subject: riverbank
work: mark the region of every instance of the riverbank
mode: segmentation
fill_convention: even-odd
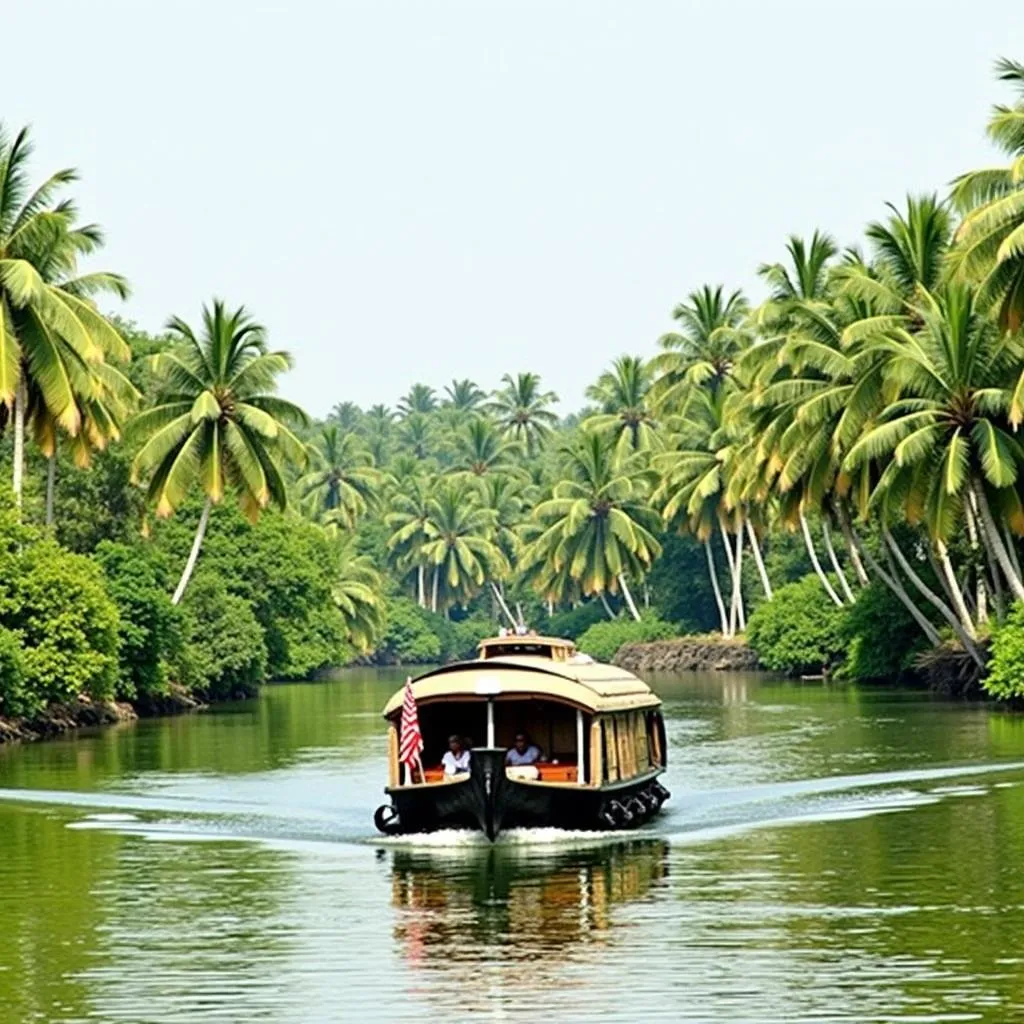
[[[752,671],[760,668],[757,654],[740,639],[730,639],[714,635],[694,635],[655,641],[624,644],[614,656],[613,663],[636,674],[665,672],[714,671]]]
[[[94,701],[83,695],[70,702],[51,705],[37,715],[29,717],[0,717],[0,745],[18,741],[24,742],[58,737],[81,729],[119,724],[143,718],[175,715],[205,708],[204,704],[182,689],[172,688],[165,694],[149,697],[132,703],[115,701]]]

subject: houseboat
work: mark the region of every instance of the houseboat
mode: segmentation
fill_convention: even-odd
[[[400,763],[399,750],[404,688],[393,695],[382,712],[388,724],[388,782],[385,791],[391,801],[377,809],[374,823],[385,834],[424,832],[445,828],[478,829],[494,840],[504,828],[550,826],[568,829],[624,829],[638,826],[657,814],[669,794],[658,780],[666,766],[666,739],[660,699],[638,677],[616,666],[599,663],[577,651],[572,641],[531,635],[514,635],[483,640],[476,660],[447,665],[420,676],[411,683],[423,745],[421,761],[414,768]],[[447,775],[441,763],[451,735],[466,739],[461,744],[469,753],[467,770]],[[539,753],[530,765],[507,764],[516,736],[526,736]]]

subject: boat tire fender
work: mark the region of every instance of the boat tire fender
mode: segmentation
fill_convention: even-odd
[[[374,814],[374,824],[380,832],[386,835],[394,835],[401,831],[397,810],[393,805],[385,804],[378,807]]]

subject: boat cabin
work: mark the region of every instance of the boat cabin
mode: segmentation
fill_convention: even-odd
[[[663,770],[665,758],[665,740],[659,700],[646,684],[623,668],[599,663],[577,651],[572,641],[533,635],[511,635],[482,641],[477,660],[445,666],[420,676],[412,683],[424,743],[423,774],[402,769],[397,756],[403,691],[396,692],[383,712],[389,723],[389,789],[463,781],[461,776],[445,777],[440,763],[452,734],[463,737],[465,748],[509,749],[520,732],[543,751],[535,774],[507,770],[523,781],[539,785],[605,787]]]

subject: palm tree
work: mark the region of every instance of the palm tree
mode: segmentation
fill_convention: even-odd
[[[524,443],[528,454],[533,455],[546,439],[557,422],[557,416],[548,408],[559,399],[554,392],[541,390],[541,378],[537,373],[520,373],[514,378],[509,374],[503,375],[502,382],[504,386],[495,392],[488,408],[495,416],[500,427],[515,440]]]
[[[203,307],[201,335],[176,316],[167,325],[178,342],[174,348],[153,357],[154,370],[166,383],[157,405],[137,415],[132,422],[133,433],[145,440],[133,463],[133,480],[149,477],[148,498],[156,502],[157,516],[169,517],[198,482],[206,497],[192,547],[172,600],[176,604],[181,601],[199,555],[212,505],[221,502],[227,489],[234,490],[243,512],[253,521],[270,502],[283,509],[287,506],[287,488],[281,471],[285,462],[304,467],[307,457],[305,447],[289,428],[289,424],[308,424],[308,417],[298,406],[276,396],[276,377],[293,365],[287,351],[267,351],[265,329],[253,320],[243,306],[229,312],[222,301],[215,299],[211,307]]]
[[[123,359],[129,356],[123,341],[87,298],[92,292],[111,291],[126,297],[127,286],[121,277],[107,272],[75,277],[78,255],[94,250],[103,240],[96,226],[75,227],[76,210],[70,201],[54,202],[58,191],[78,178],[73,169],[59,170],[33,191],[28,185],[27,166],[32,148],[24,128],[11,141],[0,126],[0,401],[14,417],[13,487],[17,504],[21,506],[25,431],[31,392],[47,418],[73,437],[81,427],[82,415],[76,397],[98,397],[99,388],[92,371],[109,352]]]
[[[983,169],[964,174],[954,182],[952,200],[964,217],[957,233],[958,246],[953,254],[954,267],[964,279],[980,283],[980,300],[997,306],[1001,327],[1016,332],[1024,323],[1024,65],[1002,58],[996,65],[997,78],[1013,84],[1018,98],[1013,106],[995,105],[988,127],[989,137],[1012,158],[1009,166]]]
[[[337,540],[337,575],[331,591],[335,604],[343,616],[350,641],[360,654],[366,654],[373,650],[385,630],[385,611],[382,596],[383,580],[367,556],[359,554],[351,535]]]
[[[549,578],[557,578],[563,573],[577,583],[583,594],[601,596],[621,591],[633,618],[640,617],[626,580],[629,575],[639,580],[662,550],[656,536],[660,516],[648,505],[649,477],[638,454],[621,455],[611,440],[599,434],[588,434],[563,450],[565,477],[555,484],[551,498],[541,502],[532,513],[541,530],[522,555],[525,567],[544,565],[539,585],[547,591]]]
[[[470,412],[479,408],[486,399],[486,394],[469,378],[453,380],[450,385],[446,385],[444,389],[447,396],[445,403],[459,412]]]
[[[399,401],[398,408],[401,417],[407,417],[413,414],[428,414],[437,408],[437,401],[434,389],[422,383],[415,383],[404,397]]]
[[[507,560],[494,539],[495,517],[493,511],[480,505],[477,489],[465,478],[448,478],[441,483],[428,503],[428,516],[425,525],[426,541],[421,551],[427,563],[433,569],[431,603],[431,609],[436,612],[442,606],[446,611],[452,604],[464,604],[490,580],[501,578],[509,571]]]
[[[332,409],[328,419],[338,426],[343,432],[351,432],[357,429],[362,418],[362,413],[358,405],[350,401],[345,401],[336,404]]]
[[[436,486],[434,480],[419,473],[411,473],[404,476],[392,497],[390,510],[385,521],[391,532],[387,542],[387,550],[403,573],[415,568],[416,576],[417,601],[422,608],[427,606],[425,579],[427,563],[423,550],[428,538],[426,525],[430,515],[430,503]],[[417,461],[412,469],[422,469]]]
[[[398,440],[405,452],[414,456],[420,460],[426,460],[433,456],[435,444],[435,434],[431,420],[427,415],[421,412],[411,412],[401,420],[398,432]]]
[[[519,447],[516,443],[506,440],[495,426],[489,421],[480,416],[473,416],[456,437],[456,454],[455,469],[467,472],[478,477],[510,469],[513,463],[514,454],[518,451]]]
[[[387,462],[391,449],[391,442],[394,432],[394,412],[384,404],[375,404],[366,411],[362,423],[362,430],[375,463],[379,466],[383,465]]]
[[[656,445],[656,423],[650,408],[648,399],[653,377],[652,366],[639,357],[625,355],[615,360],[611,369],[602,373],[595,384],[590,385],[586,391],[587,397],[599,404],[601,412],[588,418],[585,425],[590,429],[609,432],[619,443],[635,451],[648,449]]]
[[[664,351],[653,358],[651,368],[656,378],[651,395],[659,409],[679,403],[679,391],[689,385],[701,385],[717,391],[730,376],[737,360],[751,343],[751,336],[744,326],[750,308],[741,291],[737,290],[726,296],[721,285],[713,287],[705,285],[675,307],[672,317],[679,323],[679,331],[666,333],[658,341]]]
[[[357,519],[366,513],[368,504],[374,499],[380,484],[380,475],[374,467],[372,456],[360,437],[351,433],[343,433],[339,425],[331,423],[322,428],[318,436],[308,448],[313,469],[298,481],[299,493],[314,515],[347,529],[353,528]]]

